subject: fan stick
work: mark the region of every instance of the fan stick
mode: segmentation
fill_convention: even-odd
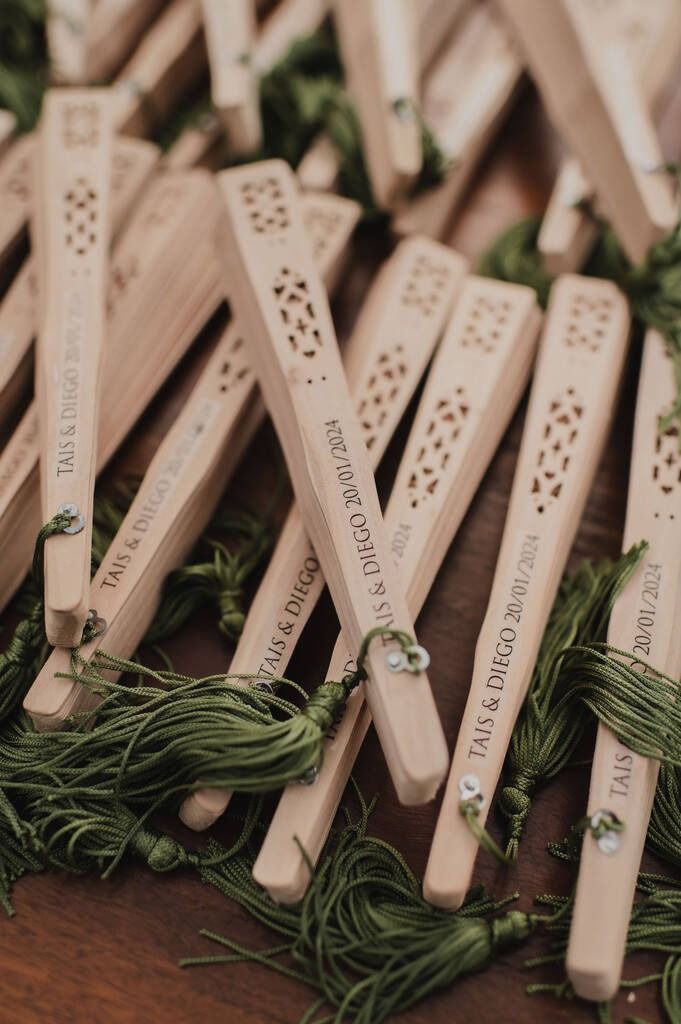
[[[476,277],[467,278],[429,374],[386,512],[393,559],[407,587],[407,597],[411,611],[418,615],[448,549],[527,384],[533,360],[541,317],[532,290]],[[371,719],[361,690],[353,696],[333,737],[327,741],[319,775],[311,786],[289,786],[283,793],[254,865],[254,876],[276,902],[292,903],[302,898],[310,878],[310,864],[317,862]],[[326,678],[339,678],[353,662],[341,635],[335,646]]]
[[[0,157],[4,156],[12,142],[16,128],[16,118],[10,111],[0,109]]]
[[[16,259],[26,240],[26,232],[31,203],[32,167],[35,138],[31,133],[18,138],[11,146],[0,162],[0,209],[3,213],[0,217],[0,268],[4,275]]]
[[[515,98],[522,75],[522,64],[505,28],[488,4],[477,3],[463,17],[462,22],[426,77],[423,87],[422,106],[423,115],[450,165],[443,182],[409,199],[394,215],[391,228],[400,236],[419,233],[443,239],[480,160]]]
[[[654,108],[661,93],[673,62],[681,47],[681,10],[675,0],[664,0],[648,5],[636,5],[635,10],[623,0],[619,0],[612,12],[612,24],[607,26],[614,37],[623,43],[633,64],[645,100]],[[561,165],[552,194],[543,218],[537,242],[546,269],[551,275],[579,269],[595,241],[598,229],[595,219],[577,205],[592,198],[594,192],[575,158],[566,158]],[[587,4],[581,10],[584,28],[588,25],[587,16],[596,17],[593,7]]]
[[[424,74],[436,58],[455,28],[478,0],[412,0],[418,22],[418,61],[421,74]]]
[[[116,248],[110,268],[108,302],[108,342],[105,347],[97,465],[100,472],[223,299],[223,287],[217,273],[211,236],[216,213],[214,187],[209,174],[196,171],[182,174],[167,174],[153,181]],[[38,475],[39,450],[35,402],[26,413],[18,430],[0,455],[0,520],[7,523],[31,522],[29,533],[19,538],[14,527],[0,535],[0,608],[4,607],[28,571],[41,516]],[[191,250],[193,260],[186,260],[183,255]]]
[[[347,86],[354,103],[362,134],[364,154],[375,199],[379,206],[389,209],[413,185],[422,167],[421,129],[416,110],[418,103],[418,62],[416,50],[416,34],[412,20],[412,9],[406,0],[365,0],[360,4],[347,0],[334,0],[333,6]]]
[[[113,87],[117,100],[115,119],[119,131],[135,135],[144,135],[169,115],[178,99],[199,81],[205,66],[205,46],[203,34],[200,0],[172,0],[142,39],[137,49],[116,78]]]
[[[502,768],[515,721],[527,691],[541,639],[605,441],[616,399],[629,333],[629,314],[625,298],[611,282],[565,275],[554,284],[538,359],[505,526],[488,607],[477,642],[472,679],[424,879],[424,894],[431,903],[450,909],[460,906],[469,887],[478,846],[461,810],[477,810],[477,822],[484,824]]]
[[[146,31],[153,31],[152,22],[164,5],[165,0],[98,0],[90,18],[86,63],[86,82],[106,81],[118,72]]]
[[[677,679],[681,673],[681,635],[678,626],[681,604],[681,461],[678,448],[678,430],[675,424],[659,432],[659,417],[669,410],[675,395],[664,340],[654,329],[647,332],[638,395],[623,547],[646,538],[650,548],[612,610],[607,641]],[[624,831],[595,839],[587,830],[583,843],[566,963],[569,978],[579,996],[600,1001],[612,999],[618,991],[634,892],[656,788],[659,763],[634,754],[608,729],[600,724],[597,735],[588,803],[591,815],[604,810],[624,823]],[[643,672],[643,664],[633,662]]]
[[[37,283],[33,258],[28,256],[0,304],[0,429],[15,414],[18,403],[28,392],[33,366],[32,344],[35,335],[36,319]],[[160,155],[156,146],[143,140],[121,138],[114,143],[111,185],[111,233],[114,240],[126,222],[130,212],[143,189],[147,184]]]
[[[130,656],[144,636],[159,602],[164,577],[186,557],[207,524],[227,482],[264,415],[239,321],[229,324],[180,415],[151,462],[138,493],[91,585],[91,601],[107,624],[106,634],[81,647],[80,656],[90,660],[102,644],[122,657]],[[95,697],[75,681],[57,678],[56,673],[69,670],[70,653],[57,648],[47,661],[28,694],[24,705],[38,730],[61,729],[68,715],[93,705]],[[341,249],[345,249],[360,210],[348,200],[334,199],[339,216],[334,230],[327,224],[324,249],[317,254],[324,272],[336,272]],[[148,508],[156,510],[150,518]],[[316,201],[310,197],[308,208]]]
[[[431,354],[440,337],[465,271],[465,262],[457,253],[427,239],[414,238],[401,242],[376,277],[344,354],[346,373],[372,468],[376,469],[421,378]],[[325,585],[320,565],[309,541],[299,510],[292,506],[247,617],[229,672],[258,672],[263,678],[282,675]],[[188,795],[179,813],[186,825],[199,831],[209,827],[226,810],[231,794],[227,791],[207,788]]]
[[[664,236],[676,223],[676,213],[670,182],[664,175],[641,169],[632,159],[630,140],[623,135],[623,125],[634,123],[637,137],[644,128],[646,135],[652,135],[636,82],[623,52],[611,61],[609,44],[603,35],[592,43],[600,46],[599,62],[608,61],[608,73],[596,74],[579,34],[575,13],[568,0],[557,0],[548,6],[543,0],[496,0],[522,45],[528,65],[557,128],[593,183],[602,206],[630,260],[635,263],[643,262],[650,246]],[[619,68],[616,88],[607,88],[607,78],[617,64]]]
[[[254,0],[232,0],[228,5],[222,0],[202,0],[204,26],[211,76],[211,99],[226,131],[232,153],[240,155],[256,152],[261,143],[261,131],[258,84],[253,62],[253,50],[256,31],[256,16]]]
[[[87,48],[94,3],[90,0],[48,0],[47,5],[46,31],[50,61],[50,72],[53,80],[62,84],[81,85],[87,83]]]
[[[50,90],[44,100],[38,151],[37,185],[34,206],[34,243],[40,307],[36,367],[36,390],[41,428],[41,490],[43,521],[48,521],[59,510],[70,509],[72,522],[66,533],[52,538],[45,548],[45,629],[50,644],[74,647],[80,638],[87,614],[98,414],[101,353],[103,344],[110,219],[110,189],[113,134],[111,94],[104,90]]]
[[[350,401],[327,302],[301,222],[293,172],[279,160],[224,172],[218,177],[227,212],[222,254],[237,313],[250,335],[253,364],[285,453],[298,504],[349,641],[357,650],[370,629],[390,623],[410,633],[414,629],[392,567],[369,460]],[[446,744],[422,661],[418,672],[408,670],[393,641],[372,644],[366,659],[372,710],[398,796],[403,803],[422,803],[432,798],[446,769]]]

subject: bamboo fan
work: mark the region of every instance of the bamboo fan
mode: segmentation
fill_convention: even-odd
[[[24,263],[0,304],[0,429],[14,415],[21,399],[27,395],[33,367],[32,345],[36,328],[37,283],[33,258],[29,257]],[[140,193],[147,183],[160,154],[154,145],[142,140],[121,138],[114,145],[111,181],[111,193],[112,235],[114,239],[125,222]]]
[[[295,39],[309,35],[318,30],[327,13],[327,0],[280,0],[258,33],[253,50],[253,65],[256,75],[261,76],[284,57]],[[179,169],[199,164],[216,168],[223,162],[221,122],[217,116],[209,112],[200,122],[185,129],[169,150],[165,159],[168,166]],[[327,177],[319,177],[315,180],[305,181],[306,187],[314,191],[331,191]]]
[[[87,616],[92,518],[99,409],[100,363],[104,337],[105,302],[110,226],[110,191],[113,133],[111,94],[104,90],[52,90],[45,95],[37,156],[37,184],[34,202],[34,249],[39,292],[40,317],[36,354],[36,390],[41,428],[41,492],[43,521],[47,522],[59,511],[70,512],[71,524],[62,535],[52,537],[45,550],[45,629],[50,644],[74,646],[79,640]]]
[[[630,260],[637,264],[644,259],[650,246],[664,236],[677,222],[670,179],[648,162],[649,152],[656,148],[655,137],[630,63],[622,48],[613,46],[594,21],[593,37],[587,47],[580,36],[574,5],[570,0],[558,0],[548,5],[543,0],[498,0],[498,4],[517,36],[548,111],[565,142],[580,162],[592,182],[604,210]],[[599,49],[597,68],[588,55],[597,45]]]
[[[414,237],[401,243],[376,277],[345,351],[344,364],[359,423],[372,466],[375,470],[422,376],[426,363],[439,339],[465,271],[465,261],[453,251],[427,239]],[[288,516],[246,620],[229,672],[257,672],[264,678],[285,675],[288,662],[324,586],[323,571],[307,536],[300,512],[294,504]],[[184,823],[199,831],[208,827],[226,810],[231,794],[225,790],[202,789],[188,796],[180,811]]]
[[[12,141],[16,127],[16,117],[9,111],[0,109],[0,157],[4,156]]]
[[[30,212],[31,194],[32,163],[34,147],[34,138],[31,133],[17,139],[10,147],[0,161],[0,209],[3,213],[0,217],[0,272],[4,276],[12,265],[26,240],[26,229]]]
[[[201,171],[164,175],[152,182],[114,252],[109,275],[108,304],[108,340],[104,356],[97,468],[102,469],[172,370],[221,303],[224,294],[215,263],[212,231],[216,214],[215,188],[209,175]],[[38,477],[39,446],[35,402],[26,413],[21,424],[0,456],[0,521],[13,524],[0,536],[0,607],[4,607],[29,570],[36,535],[41,523]]]
[[[48,0],[47,5],[46,31],[50,61],[51,76],[54,81],[65,84],[80,85],[87,83],[87,57],[88,39],[94,4],[93,0]]]
[[[665,343],[657,331],[647,331],[638,394],[624,538],[624,546],[646,539],[650,547],[613,609],[608,632],[608,642],[677,679],[681,673],[681,633],[678,626],[681,609],[681,462],[676,424],[660,432],[659,417],[667,411],[675,395]],[[567,955],[567,972],[578,995],[600,1001],[613,999],[619,986],[631,908],[657,782],[659,763],[638,756],[617,740],[615,734],[601,725],[598,729],[588,803],[591,820],[612,817],[625,825],[622,832],[607,831],[596,839],[587,831],[584,838]]]
[[[107,627],[106,633],[80,649],[82,658],[91,658],[102,643],[108,651],[124,656],[132,654],[145,633],[157,607],[164,578],[170,570],[182,562],[205,528],[230,476],[264,414],[249,361],[249,349],[238,321],[224,329],[216,348],[179,417],[155,455],[129,511],[91,584],[91,600]],[[60,729],[69,714],[92,705],[96,698],[79,684],[55,675],[69,668],[70,652],[54,650],[29,692],[24,705],[37,728],[44,730]],[[359,213],[356,204],[337,199],[339,217],[335,229],[327,224],[324,249],[319,254],[319,266],[327,273],[338,265],[339,251],[346,247]]]
[[[97,0],[89,24],[86,63],[86,82],[105,81],[118,72],[165,4],[164,0]]]
[[[231,151],[236,154],[254,153],[261,145],[262,130],[260,118],[258,83],[253,61],[253,53],[256,31],[256,16],[254,0],[232,0],[228,5],[222,0],[202,0],[203,17],[211,79],[211,99],[226,131]]]
[[[553,287],[489,603],[477,642],[471,684],[425,874],[424,893],[429,901],[449,909],[459,907],[470,885],[478,844],[466,820],[469,813],[483,825],[501,772],[513,726],[528,687],[544,629],[606,438],[625,356],[629,330],[629,317],[626,299],[611,282],[565,274]]]
[[[326,297],[302,225],[293,174],[284,162],[272,161],[222,173],[218,178],[227,212],[222,253],[236,311],[249,335],[254,368],[283,447],[301,513],[351,645],[358,647],[371,628],[389,625],[411,632],[412,625],[390,561],[374,482],[362,436],[350,402]],[[366,657],[372,710],[398,796],[403,803],[420,803],[432,798],[446,769],[446,745],[425,671],[425,654],[417,649],[411,652],[418,663],[411,665],[393,641],[373,644]]]
[[[427,379],[386,512],[393,559],[406,586],[410,611],[418,614],[483,475],[499,443],[529,378],[541,319],[532,290],[472,276],[466,280]],[[275,901],[290,903],[302,898],[310,878],[310,865],[316,862],[328,834],[354,762],[371,720],[361,690],[352,696],[344,716],[333,737],[327,741],[319,775],[311,786],[289,786],[283,793],[254,866],[254,876]],[[340,636],[326,676],[333,679],[345,671],[353,656]]]
[[[418,48],[418,64],[422,75],[426,72],[448,39],[454,27],[458,25],[477,0],[410,0],[415,9],[418,22],[417,44]]]
[[[480,160],[515,98],[522,75],[522,63],[505,27],[489,4],[479,2],[465,12],[454,34],[426,76],[422,92],[422,113],[450,166],[443,182],[409,199],[394,215],[392,228],[399,236],[419,232],[438,238],[444,236]]]
[[[135,52],[118,75],[113,86],[117,99],[115,118],[119,131],[143,136],[168,116],[179,99],[198,83],[205,67],[205,47],[202,26],[200,0],[172,0],[144,36]]]
[[[626,48],[641,87],[643,97],[654,109],[668,77],[671,67],[681,48],[681,9],[675,0],[663,0],[650,4],[633,3],[629,0],[612,0],[604,12],[610,16],[605,29]],[[596,239],[597,223],[580,205],[593,197],[593,191],[577,160],[566,157],[561,165],[552,194],[544,215],[537,242],[546,269],[551,275],[579,269]],[[599,16],[593,6],[583,0],[577,8],[582,29],[587,31],[592,18]],[[643,152],[639,150],[639,159],[643,162]],[[593,59],[598,60],[598,51]]]
[[[348,90],[353,99],[362,134],[364,154],[374,195],[379,207],[390,208],[413,185],[422,167],[421,129],[417,113],[418,101],[418,69],[415,28],[409,0],[365,0],[360,4],[347,0],[334,0],[333,9]]]

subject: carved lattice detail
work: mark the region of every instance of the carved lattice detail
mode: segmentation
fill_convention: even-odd
[[[579,432],[579,422],[584,412],[584,408],[573,387],[568,387],[563,394],[555,398],[550,404],[543,432],[543,442],[538,453],[532,487],[532,492],[536,509],[540,513],[545,512],[560,496],[572,458],[572,451]]]
[[[73,249],[80,256],[85,255],[92,246],[96,243],[98,231],[98,198],[97,193],[83,177],[77,179],[64,195],[65,239],[68,247]]]
[[[144,206],[140,223],[143,228],[155,227],[164,225],[176,214],[178,207],[186,192],[186,186],[182,179],[169,176],[161,182],[160,187],[155,188],[149,202]]]
[[[453,446],[457,440],[470,409],[463,386],[457,386],[453,391],[437,400],[423,435],[422,442],[418,450],[413,470],[408,479],[408,494],[411,507],[416,508],[435,493],[450,460]]]
[[[679,493],[681,486],[681,454],[679,450],[679,433],[677,425],[671,425],[663,432],[657,432],[655,443],[655,457],[652,472],[652,476],[662,495],[669,497]]]
[[[316,314],[310,298],[308,284],[303,276],[288,268],[283,268],[275,279],[273,289],[282,323],[285,329],[287,338],[293,352],[311,359],[321,347],[322,341],[316,318]]]
[[[326,252],[332,239],[336,236],[342,224],[342,218],[338,212],[320,206],[306,204],[302,211],[304,225],[311,244],[314,259],[318,262]]]
[[[92,147],[97,145],[99,138],[99,110],[96,103],[86,102],[68,106],[64,109],[62,121],[64,142],[67,148]]]
[[[613,302],[610,297],[596,294],[591,295],[586,292],[580,292],[574,296],[570,304],[569,317],[565,330],[565,340],[568,347],[594,353],[599,350],[606,334],[613,310]]]
[[[436,261],[424,254],[420,254],[416,259],[410,274],[405,284],[401,297],[402,304],[406,307],[415,310],[424,317],[430,317],[438,308],[442,302],[443,292],[451,276],[451,270],[445,263]]]
[[[123,260],[120,259],[110,267],[109,282],[107,297],[107,316],[112,317],[120,301],[124,299],[132,282],[138,280],[140,276],[140,261],[137,254],[127,254]]]
[[[228,347],[223,361],[220,368],[220,382],[219,389],[221,393],[227,393],[232,387],[250,374],[251,369],[247,361],[244,349],[244,341],[242,337],[237,335]]]
[[[265,177],[245,182],[241,186],[241,193],[243,201],[247,209],[251,224],[256,233],[262,235],[275,236],[289,227],[289,216],[284,196],[275,177]]]
[[[370,450],[375,443],[380,429],[388,416],[391,404],[398,399],[403,381],[406,376],[408,367],[404,355],[404,347],[399,343],[379,354],[368,378],[364,396],[359,403],[357,411],[366,446]]]
[[[464,348],[475,349],[485,353],[490,353],[495,351],[507,325],[512,308],[512,303],[508,298],[484,292],[472,297],[461,343]]]

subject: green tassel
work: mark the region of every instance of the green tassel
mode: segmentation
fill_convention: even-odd
[[[324,28],[314,34],[295,40],[287,54],[260,79],[260,103],[264,142],[261,150],[246,157],[246,161],[276,157],[286,160],[294,169],[319,133],[328,136],[338,152],[340,192],[360,203],[367,217],[382,218],[384,214],[376,207],[364,159],[360,127],[352,103],[344,89],[343,70],[331,29]],[[423,154],[423,168],[414,190],[418,192],[441,181],[449,166],[433,134],[417,112],[421,126]],[[200,124],[210,109],[209,97],[202,96],[174,115],[162,129],[158,140],[167,149],[185,128],[192,124]]]
[[[214,555],[210,561],[199,561],[180,567],[169,575],[164,585],[161,604],[145,637],[145,644],[155,644],[179,630],[191,615],[207,604],[214,604],[218,611],[218,628],[229,641],[236,641],[241,633],[245,617],[243,602],[245,585],[271,549],[272,533],[269,524],[259,517],[245,511],[219,513],[209,529],[228,534],[226,542],[207,539]]]
[[[44,0],[0,0],[0,106],[8,109],[15,114],[19,131],[28,131],[35,123],[39,114],[43,92],[48,83],[48,61],[44,27],[46,14]]]
[[[478,265],[478,273],[484,276],[534,288],[541,307],[546,309],[553,279],[543,268],[537,245],[537,240],[541,224],[540,218],[532,216],[514,223],[497,237],[493,243],[481,256]]]
[[[681,824],[679,818],[681,806],[681,782],[679,778],[679,769],[675,766],[661,764],[653,807],[647,835],[647,845],[669,863],[681,868]]]
[[[569,762],[589,720],[586,708],[565,699],[566,691],[570,691],[572,681],[563,674],[566,667],[575,672],[574,662],[562,660],[559,655],[570,646],[604,641],[611,609],[636,568],[647,546],[640,542],[614,562],[606,560],[596,563],[584,562],[575,573],[564,577],[545,630],[527,697],[513,731],[505,768],[504,783],[499,799],[500,809],[508,820],[506,835],[506,856],[515,861],[524,826],[530,813],[535,788],[559,774]]]
[[[667,1020],[672,1024],[681,1024],[681,883],[671,878],[646,874],[640,874],[636,885],[642,897],[634,903],[628,929],[626,951],[628,956],[641,951],[660,954],[663,958],[659,972],[621,981],[621,989],[629,990],[659,981],[661,998]],[[563,963],[568,941],[571,921],[572,898],[546,895],[538,898],[537,903],[552,910],[552,916],[543,920],[543,929],[551,939],[549,952],[526,962],[530,968]],[[575,993],[567,979],[557,983],[533,983],[527,987],[528,994],[549,993],[563,999],[576,999]],[[612,1018],[609,1003],[593,1004],[598,1021],[610,1023]],[[575,838],[569,838],[568,847],[572,847]],[[634,1018],[629,1018],[626,1024],[635,1024]]]
[[[252,879],[252,855],[244,853],[217,866],[200,868],[201,878],[235,901],[283,940],[277,946],[260,952],[247,950],[233,940],[205,931],[200,933],[226,949],[227,954],[183,960],[183,966],[253,961],[306,983],[320,995],[303,1020],[338,1021],[348,1018],[359,1024],[379,1024],[392,1014],[406,1010],[431,994],[490,964],[494,958],[526,939],[536,927],[540,916],[516,911],[497,913],[509,900],[495,902],[481,889],[474,890],[456,915],[427,904],[421,896],[421,884],[398,852],[390,845],[366,834],[369,811],[365,804],[359,823],[348,824],[316,870],[305,898],[295,906],[277,906]],[[322,1017],[315,1016],[324,1004],[336,1011]]]

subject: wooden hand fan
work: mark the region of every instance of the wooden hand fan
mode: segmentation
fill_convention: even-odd
[[[527,690],[542,636],[607,435],[630,332],[626,299],[611,282],[568,275],[559,278],[553,287],[501,545],[488,607],[476,647],[472,680],[424,878],[424,894],[430,902],[452,909],[460,905],[470,884],[478,845],[461,811],[475,810],[479,824],[484,824],[501,771],[515,720]]]
[[[386,512],[392,557],[406,586],[410,611],[418,614],[453,538],[526,385],[530,373],[541,319],[532,290],[476,277],[467,278],[429,374]],[[282,795],[254,866],[254,877],[277,902],[295,902],[303,896],[310,878],[310,864],[316,863],[332,823],[355,759],[371,721],[362,690],[353,695],[342,721],[326,744],[320,774],[310,786],[289,786]],[[341,636],[336,644],[327,676],[334,679],[352,663],[352,656]]]

